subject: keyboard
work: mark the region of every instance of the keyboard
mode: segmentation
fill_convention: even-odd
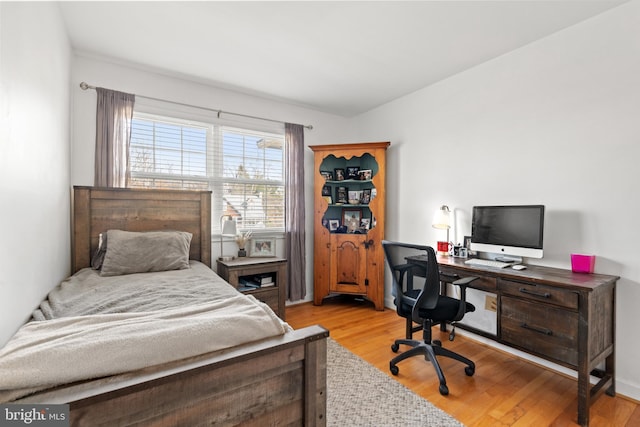
[[[504,268],[513,264],[509,263],[500,261],[483,259],[474,258],[472,259],[465,260],[465,264],[475,266],[480,266],[498,268]]]

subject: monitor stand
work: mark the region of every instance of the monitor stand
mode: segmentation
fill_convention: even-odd
[[[509,263],[517,263],[519,264],[523,262],[523,258],[518,256],[499,255],[494,258],[497,261]]]

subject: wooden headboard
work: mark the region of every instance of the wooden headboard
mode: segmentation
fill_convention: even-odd
[[[74,186],[73,199],[72,242],[72,274],[90,265],[91,257],[97,248],[100,234],[110,229],[116,229],[128,231],[148,231],[169,230],[186,231],[193,234],[190,250],[190,259],[198,260],[211,268],[211,191],[160,190],[109,188],[102,188]]]

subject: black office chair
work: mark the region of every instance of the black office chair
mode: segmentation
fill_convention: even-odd
[[[444,375],[435,356],[445,356],[466,364],[465,371],[466,375],[471,376],[475,373],[475,364],[470,360],[443,347],[440,341],[432,341],[432,327],[435,323],[460,321],[467,312],[475,311],[475,307],[465,301],[467,284],[477,278],[469,277],[458,280],[452,283],[460,287],[460,299],[440,295],[440,286],[439,269],[434,249],[428,246],[382,241],[387,263],[392,274],[393,285],[392,292],[398,315],[407,319],[406,339],[396,339],[391,348],[394,353],[398,352],[400,345],[408,345],[412,348],[393,358],[390,363],[390,370],[395,376],[400,372],[397,363],[412,356],[422,355],[433,364],[440,382],[439,390],[442,395],[448,395],[449,392]],[[414,322],[420,324],[423,334],[423,341],[411,339]],[[448,339],[453,340],[453,330]]]

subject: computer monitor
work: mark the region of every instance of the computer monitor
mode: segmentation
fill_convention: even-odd
[[[512,206],[474,206],[472,217],[472,232],[470,250],[498,254],[498,259],[521,262],[522,257],[543,258],[544,213],[545,207],[541,205],[514,205]]]

